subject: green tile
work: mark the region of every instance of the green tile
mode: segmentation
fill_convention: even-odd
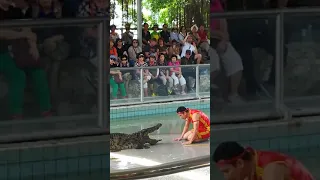
[[[57,170],[57,165],[55,160],[52,160],[44,162],[44,174],[47,175],[52,174],[56,174]]]
[[[78,172],[79,170],[79,159],[77,158],[73,158],[71,159],[67,159],[67,167],[68,171],[72,173],[73,172]]]
[[[5,152],[6,155],[4,156],[4,160],[8,162],[7,163],[11,164],[12,163],[18,163],[20,160],[19,154],[19,150],[9,150]]]
[[[48,161],[56,159],[56,156],[55,147],[43,147],[42,150],[42,156],[44,160]]]
[[[33,171],[34,175],[41,175],[45,174],[45,161],[39,161],[41,162],[36,162],[32,163],[34,172]]]
[[[92,154],[90,154],[91,152],[91,147],[87,144],[79,144],[78,148],[79,146],[79,156],[87,156]]]
[[[20,178],[21,175],[20,172],[21,171],[20,166],[19,164],[11,164],[6,167],[8,167],[7,174],[8,179],[11,179]]]
[[[57,174],[68,173],[68,160],[66,159],[62,159],[60,160],[56,160],[56,167],[57,165],[56,172]]]
[[[79,147],[80,148],[78,144],[71,144],[73,145],[68,145],[67,150],[67,156],[68,158],[77,157],[79,156],[79,149],[80,151]]]
[[[28,149],[24,149],[20,151],[20,161],[23,162],[35,161],[39,160],[39,156],[40,157],[40,161],[42,159],[41,154],[40,154],[36,152],[35,151],[33,148],[26,148]]]
[[[0,168],[0,179],[5,179],[3,180],[8,179],[7,174],[8,170],[7,167],[8,169],[7,165],[1,165]]]
[[[55,147],[55,157],[56,159],[60,159],[68,157],[68,146],[70,145],[65,145],[67,146],[59,146]]]
[[[33,163],[24,163],[20,165],[20,171],[21,177],[23,177],[32,176],[34,171],[33,168]]]

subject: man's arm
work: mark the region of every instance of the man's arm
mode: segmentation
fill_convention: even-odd
[[[7,39],[9,40],[23,38],[23,36],[24,38],[23,33],[17,31],[6,29],[1,29],[0,32],[0,39]]]
[[[193,125],[193,131],[190,142],[191,144],[195,139],[196,135],[198,131],[200,116],[197,112],[195,115],[194,113],[192,117]]]
[[[290,176],[290,171],[288,167],[283,164],[276,163],[272,163],[268,165],[267,165],[264,170],[262,179],[265,180],[286,180],[290,179],[289,174]]]
[[[181,137],[182,139],[184,135],[184,134],[188,131],[190,123],[188,120],[186,120],[185,125],[182,132]]]

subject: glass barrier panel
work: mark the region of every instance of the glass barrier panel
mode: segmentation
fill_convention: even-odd
[[[299,114],[306,112],[313,113],[319,113],[320,87],[320,78],[319,74],[320,70],[320,53],[319,49],[320,39],[320,16],[311,16],[307,15],[301,16],[289,15],[285,15],[284,30],[284,40],[285,44],[284,51],[284,97],[285,103],[294,113]]]
[[[210,65],[200,65],[199,68],[199,96],[202,97],[210,97]]]
[[[88,128],[97,127],[97,121],[95,117],[97,114],[97,72],[96,67],[97,63],[96,34],[89,35],[89,31],[92,33],[95,28],[86,26],[78,27],[53,27],[25,29],[31,31],[37,36],[37,42],[30,42],[26,39],[19,39],[8,41],[1,40],[0,67],[0,121],[11,119],[17,120],[24,119],[10,128],[6,128],[0,124],[1,134],[16,133],[14,132],[25,133],[53,130],[63,130],[79,128]],[[65,117],[80,115],[83,118],[67,118]],[[37,121],[27,121],[33,119]]]
[[[211,91],[212,111],[213,119],[217,119],[221,118],[222,122],[232,120],[238,120],[266,117],[276,113],[273,103],[274,97],[274,82],[275,78],[272,70],[274,66],[275,50],[275,18],[241,18],[236,18],[232,19],[215,19],[211,20],[210,46],[208,54],[209,54],[211,67],[210,71],[211,75]],[[214,27],[216,23],[224,22],[228,24],[228,29],[229,41],[225,42],[221,36],[221,31]],[[231,116],[226,116],[227,113]]]
[[[123,98],[121,95],[121,91],[117,93],[117,97],[111,100],[111,105],[130,104],[135,104],[143,102],[150,102],[169,101],[183,99],[191,99],[196,98],[196,84],[195,80],[196,76],[196,65],[192,66],[181,66],[181,75],[173,72],[171,67],[160,67],[158,66],[145,68],[141,71],[141,68],[137,67],[133,69],[131,68],[127,70],[124,68],[118,68],[116,69],[122,72],[123,83],[126,91],[127,96]],[[201,72],[204,77],[207,72],[204,68]],[[143,84],[140,81],[142,71],[143,75]],[[143,95],[143,98],[140,97],[141,91]],[[119,99],[119,94],[122,99]],[[111,86],[111,92],[113,89]],[[207,95],[210,93],[207,91]],[[112,94],[111,97],[115,97]],[[117,85],[120,87],[120,84]]]
[[[121,72],[122,80],[120,80],[118,75],[114,75],[110,77],[110,90],[111,96],[110,101],[112,107],[112,105],[123,104],[133,104],[141,102],[141,97],[140,99],[141,92],[140,73],[140,69],[135,69],[129,68],[131,69],[125,68],[119,68],[117,71]],[[112,68],[111,71],[113,71]]]

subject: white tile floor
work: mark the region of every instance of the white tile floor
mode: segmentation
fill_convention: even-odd
[[[179,134],[174,135],[161,135],[151,136],[158,139],[159,138],[163,140],[156,146],[152,146],[148,149],[136,150],[126,150],[119,152],[114,153],[110,153],[110,157],[115,159],[110,160],[110,168],[111,172],[115,170],[122,170],[133,168],[159,165],[160,164],[192,158],[208,155],[210,154],[210,145],[209,141],[200,144],[196,144],[189,146],[182,146],[181,142],[177,142],[173,141],[174,138],[179,136]],[[150,180],[164,180],[168,179],[173,180],[184,180],[193,179],[197,178],[203,180],[210,180],[210,167],[175,174],[167,176],[157,177],[150,178]]]

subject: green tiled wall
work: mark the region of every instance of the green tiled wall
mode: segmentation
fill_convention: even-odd
[[[62,174],[66,175],[71,174],[79,174],[85,172],[108,171],[109,167],[109,151],[106,142],[96,142],[91,144],[86,143],[66,145],[61,146],[41,147],[13,150],[2,150],[0,153],[0,180],[17,179],[22,180],[28,177],[40,177],[58,175]]]
[[[298,149],[304,149],[308,148],[312,149],[316,148],[320,148],[320,121],[307,121],[299,127],[290,127],[286,124],[273,126],[261,127],[252,127],[235,129],[217,130],[215,133],[213,128],[212,130],[211,147],[214,148],[218,145],[217,144],[223,141],[229,141],[227,140],[237,141],[243,144],[251,145],[255,148],[265,149],[294,151]]]
[[[182,101],[173,102],[167,103],[162,103],[146,104],[130,106],[116,107],[112,107],[110,111],[110,117],[111,121],[117,120],[120,119],[122,120],[137,119],[137,118],[149,115],[160,115],[168,113],[172,113],[176,111],[177,107],[182,106],[199,109],[209,109],[210,107],[210,99],[204,99],[204,100]]]

